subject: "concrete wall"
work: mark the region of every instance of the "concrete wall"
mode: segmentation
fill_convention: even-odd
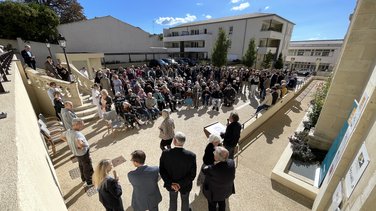
[[[79,70],[83,67],[84,67],[88,70],[89,78],[90,79],[94,79],[95,77],[95,72],[93,71],[93,67],[96,71],[102,68],[102,64],[101,62],[104,55],[103,53],[88,53],[82,54],[84,53],[80,54],[67,54],[68,61],[72,64]],[[66,63],[66,61],[65,57],[63,53],[57,53],[55,57],[61,61],[61,62]]]
[[[153,36],[139,28],[123,22],[110,16],[103,17],[83,21],[59,25],[58,29],[60,34],[61,34],[67,39],[67,52],[93,52],[114,53],[137,52],[151,52],[151,47],[159,47],[163,46],[162,41],[158,40],[158,36]]]
[[[376,61],[376,31],[375,27],[376,23],[376,1],[372,0],[359,0],[357,4],[356,10],[352,17],[351,24],[347,33],[342,50],[341,56],[335,69],[335,74],[319,119],[315,129],[315,137],[319,140],[315,147],[327,149],[334,140],[347,117],[353,103],[354,99],[359,100],[366,83],[373,70],[373,66]]]
[[[17,49],[18,52],[18,45],[17,40],[4,39],[0,39],[0,45],[3,45],[5,48],[9,45],[13,46],[11,47]]]
[[[370,163],[361,177],[354,190],[350,198],[343,197],[341,210],[374,210],[376,194],[375,186],[376,184],[376,168],[375,164],[376,152],[375,138],[376,102],[376,39],[376,1],[372,0],[358,0],[344,44],[340,59],[325,103],[315,130],[315,135],[317,139],[316,146],[323,146],[330,145],[334,139],[343,123],[347,118],[350,111],[354,98],[359,102],[365,90],[369,98],[368,104],[365,105],[364,111],[354,129],[352,134],[340,152],[338,162],[331,171],[331,177],[327,175],[324,180],[313,206],[313,210],[327,210],[330,206],[332,202],[332,197],[335,190],[340,181],[343,181],[350,166],[361,145],[364,141],[370,158]]]
[[[49,52],[47,47],[45,43],[30,41],[26,42],[20,38],[17,38],[18,48],[18,52],[16,53],[19,53],[23,50],[25,45],[27,44],[31,46],[31,51],[36,58],[35,57],[36,62],[36,66],[43,69],[45,68],[44,64],[46,61],[47,56],[49,56]],[[62,53],[62,50],[60,46],[56,44],[51,44],[51,53],[54,60],[56,59],[54,55],[56,54],[54,53]],[[21,56],[21,55],[18,55],[18,58],[23,62],[24,62],[22,57]]]
[[[2,168],[0,180],[0,210],[58,210],[67,210],[60,192],[58,183],[52,163],[46,150],[44,142],[40,135],[36,117],[28,95],[23,84],[18,67],[13,61],[11,71],[12,75],[9,76],[12,81],[5,84],[10,93],[2,95],[0,99],[1,110],[8,113],[8,117],[1,120],[0,148]]]

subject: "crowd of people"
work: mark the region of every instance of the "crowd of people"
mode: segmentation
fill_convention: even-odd
[[[288,88],[294,89],[297,84],[297,75],[287,71],[277,70],[259,70],[253,69],[230,67],[217,68],[210,65],[197,65],[193,67],[185,66],[178,66],[149,68],[145,65],[139,67],[119,68],[115,70],[105,69],[96,71],[94,80],[95,84],[92,88],[92,95],[93,101],[98,107],[98,114],[101,118],[104,112],[114,110],[128,122],[130,126],[134,127],[154,119],[160,114],[162,110],[168,108],[172,112],[178,111],[179,106],[184,106],[188,109],[197,109],[211,106],[213,111],[218,111],[221,106],[232,107],[236,102],[238,97],[242,94],[249,93],[249,98],[254,98],[261,102],[256,113],[273,105],[280,99],[286,95]]]
[[[181,132],[175,132],[172,119],[169,116],[169,111],[165,109],[162,112],[167,123],[163,123],[159,128],[162,135],[166,130],[170,130],[168,136],[162,136],[161,146],[165,142],[160,159],[159,166],[149,166],[145,164],[146,154],[141,150],[136,150],[131,153],[131,160],[136,169],[129,172],[127,176],[133,188],[131,205],[135,211],[157,211],[159,203],[162,201],[162,196],[158,186],[159,175],[162,179],[164,184],[163,186],[169,193],[169,211],[177,211],[177,199],[180,192],[181,211],[187,211],[191,210],[189,206],[189,195],[193,185],[193,181],[196,177],[197,167],[196,154],[183,148],[187,138],[185,134]],[[235,164],[230,150],[239,142],[240,130],[233,130],[233,125],[237,125],[239,118],[237,113],[232,112],[229,117],[228,126],[226,130],[221,136],[225,137],[222,145],[220,136],[212,134],[209,137],[208,142],[203,158],[203,164],[200,171],[201,189],[208,202],[208,210],[213,211],[217,210],[224,211],[226,207],[226,199],[230,197],[235,191],[234,181],[235,177]],[[113,166],[111,160],[107,159],[102,159],[97,165],[94,171],[90,155],[89,143],[81,131],[84,126],[84,122],[78,118],[71,119],[71,128],[62,134],[62,140],[66,141],[74,156],[77,158],[82,181],[87,188],[95,187],[98,190],[99,200],[108,211],[123,211],[122,190],[116,170],[111,173]],[[172,125],[164,127],[163,124]]]
[[[175,124],[169,113],[178,111],[179,107],[184,105],[188,109],[197,109],[211,106],[213,110],[218,112],[221,106],[233,106],[240,94],[245,94],[248,88],[249,97],[260,101],[256,114],[274,104],[286,94],[288,88],[295,88],[297,81],[296,75],[280,70],[260,70],[228,67],[218,68],[207,65],[198,65],[193,67],[185,66],[162,68],[134,67],[124,68],[120,67],[116,70],[105,69],[96,71],[92,91],[92,103],[97,106],[99,118],[104,118],[106,113],[115,111],[130,127],[137,127],[158,118],[161,114],[163,120],[159,127],[160,147],[162,151],[159,166],[149,166],[145,164],[146,156],[142,150],[136,150],[131,155],[131,160],[136,169],[128,173],[128,179],[133,188],[131,206],[136,210],[157,210],[162,198],[158,185],[158,176],[162,178],[164,186],[169,193],[169,210],[177,210],[177,198],[179,192],[181,199],[181,210],[189,211],[189,194],[192,188],[193,181],[196,177],[197,166],[195,153],[185,149],[186,135],[180,132],[175,132]],[[84,125],[82,120],[78,118],[74,111],[72,102],[65,100],[55,82],[51,82],[48,94],[55,109],[57,118],[61,120],[67,131],[63,134],[62,139],[68,142],[68,146],[77,158],[82,180],[88,188],[95,186],[99,194],[99,200],[107,210],[124,210],[121,197],[122,191],[116,172],[111,173],[113,167],[110,160],[104,159],[99,162],[94,170],[91,162],[89,145],[84,135],[80,132]],[[235,174],[234,153],[240,137],[241,127],[237,113],[231,112],[225,132],[218,135],[211,134],[203,158],[203,162],[198,179],[200,183],[202,192],[208,201],[208,210],[225,210],[226,205],[225,200],[235,192],[234,182]],[[87,70],[80,73],[86,76]]]

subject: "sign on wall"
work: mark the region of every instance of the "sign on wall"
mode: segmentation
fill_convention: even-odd
[[[344,182],[345,183],[346,197],[349,198],[355,188],[363,173],[368,165],[370,161],[368,153],[365,144],[363,143],[360,149],[352,163],[347,173],[346,174]]]
[[[340,181],[336,189],[333,194],[332,199],[331,209],[329,210],[337,210],[343,199],[343,192],[342,185],[342,181]]]

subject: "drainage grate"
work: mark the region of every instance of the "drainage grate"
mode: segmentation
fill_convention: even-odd
[[[91,187],[88,189],[86,191],[87,196],[90,197],[94,195],[98,192],[96,188],[94,186],[92,187]]]
[[[72,180],[76,179],[81,177],[80,171],[78,166],[77,168],[75,168],[69,171],[69,174]]]
[[[74,156],[69,159],[73,162],[71,163],[75,163],[78,162],[77,158]]]
[[[121,156],[114,158],[112,161],[113,167],[115,167],[127,161],[126,160],[123,156],[122,156]]]

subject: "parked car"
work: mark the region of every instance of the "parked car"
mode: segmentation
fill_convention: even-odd
[[[149,66],[150,67],[156,67],[158,66],[163,67],[169,65],[161,59],[152,59],[151,61],[150,59]]]
[[[182,65],[185,65],[194,66],[198,63],[195,59],[185,58],[180,58],[176,60],[178,61],[177,62]]]
[[[165,61],[164,62],[170,65],[176,65],[179,63],[177,62],[172,58],[165,58],[161,60]]]
[[[181,58],[176,58],[178,59],[175,59],[178,64],[183,65],[188,65],[188,62],[187,62]]]
[[[307,69],[299,69],[301,70],[297,70],[297,74],[303,76],[307,76],[311,74],[313,72],[311,70]]]

